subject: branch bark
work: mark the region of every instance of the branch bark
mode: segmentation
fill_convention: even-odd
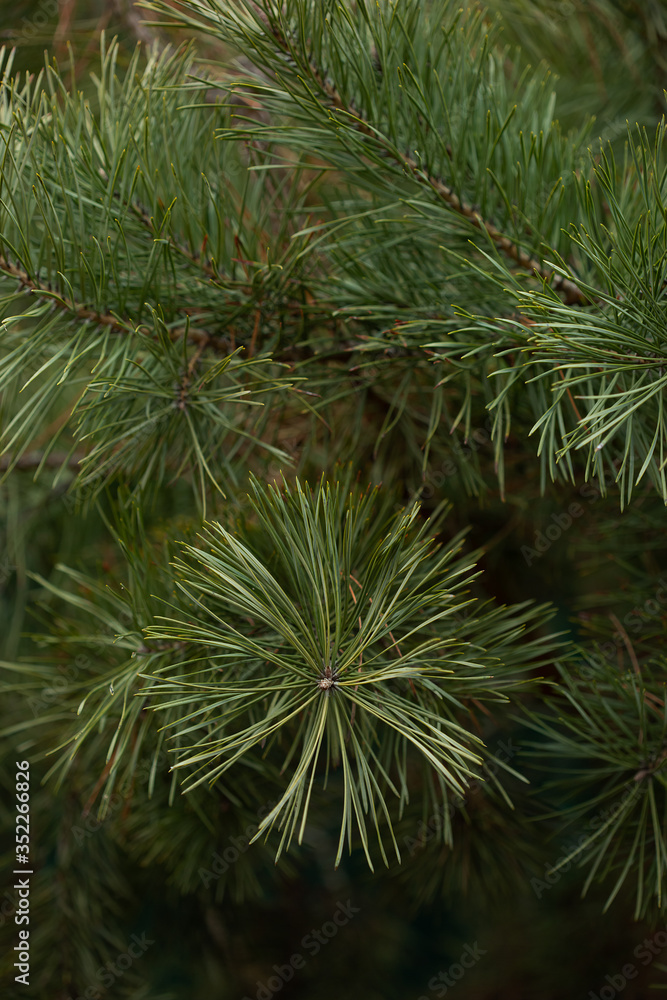
[[[387,157],[400,165],[420,182],[434,191],[451,210],[488,236],[497,248],[523,270],[537,274],[551,285],[563,297],[566,304],[589,305],[589,299],[576,283],[546,267],[542,261],[526,253],[489,220],[483,218],[476,208],[459,197],[453,189],[441,178],[429,175],[408,153],[402,154],[387,142],[368,124],[363,115],[352,103],[346,104],[336,89],[317,66],[308,61],[311,77],[330,101],[333,109],[346,117],[347,123],[382,147]],[[279,32],[276,22],[264,17],[267,28],[284,54],[293,62],[292,48],[287,37]]]

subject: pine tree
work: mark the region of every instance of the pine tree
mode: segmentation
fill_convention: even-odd
[[[19,70],[22,50],[0,52],[0,230],[3,696],[6,891],[1,908],[8,996],[158,998],[307,996],[440,997],[464,975],[461,996],[643,996],[648,984],[665,987],[663,894],[667,869],[665,686],[667,422],[664,412],[667,248],[664,4],[498,2],[498,11],[442,0],[147,0],[142,11],[116,4],[139,44],[101,32],[97,57],[88,37],[63,54],[62,20],[42,72]],[[13,880],[28,871],[30,916]],[[29,789],[30,841],[15,841],[22,829]],[[19,976],[28,949],[30,986]]]

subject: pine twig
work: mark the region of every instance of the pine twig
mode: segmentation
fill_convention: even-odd
[[[65,465],[70,469],[78,471],[80,463],[85,457],[84,452],[76,452],[69,454],[62,452],[50,452],[46,455],[40,451],[33,451],[22,454],[17,460],[8,455],[0,456],[0,471],[5,471],[11,466],[23,470],[30,470],[45,466],[49,468],[59,468]]]
[[[523,270],[536,273],[552,285],[568,305],[589,305],[589,299],[576,283],[547,269],[540,260],[527,254],[489,220],[484,219],[476,207],[459,198],[452,188],[441,178],[429,175],[416,160],[407,153],[402,154],[381,138],[376,131],[369,126],[361,112],[351,104],[346,105],[335,86],[329,82],[317,66],[309,61],[308,66],[313,79],[329,99],[335,110],[344,115],[355,129],[383,147],[384,153],[405,169],[421,183],[431,188],[449,208],[488,236],[495,246]],[[267,27],[284,54],[292,59],[291,50],[288,39],[278,31],[276,24],[267,22]]]
[[[92,321],[95,325],[109,328],[114,334],[123,335],[133,332],[129,321],[125,322],[110,313],[101,313],[77,302],[69,303],[33,278],[22,268],[9,261],[6,256],[0,254],[0,272],[19,281],[19,286],[50,302],[63,311],[71,314],[73,318],[81,322]],[[227,338],[214,335],[204,329],[190,327],[187,332],[188,342],[227,355],[230,349],[230,344]],[[186,329],[184,325],[168,331],[170,339],[175,342],[182,337]]]

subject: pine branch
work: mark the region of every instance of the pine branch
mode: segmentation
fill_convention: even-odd
[[[459,539],[432,551],[425,535],[428,525],[416,528],[416,507],[404,515],[388,516],[387,501],[350,486],[350,473],[332,489],[322,482],[317,490],[285,487],[283,495],[252,482],[259,533],[230,532],[220,525],[210,525],[198,546],[185,545],[185,558],[175,561],[180,587],[193,608],[185,620],[171,616],[147,629],[150,639],[177,639],[193,646],[193,658],[142,674],[155,709],[170,712],[178,732],[196,742],[185,746],[176,767],[187,771],[187,788],[215,782],[255,746],[267,745],[285,757],[282,770],[295,761],[281,800],[261,823],[258,834],[276,827],[282,832],[278,855],[296,834],[301,841],[313,785],[319,766],[341,767],[346,790],[337,862],[355,821],[370,865],[365,814],[372,817],[386,862],[379,822],[382,816],[399,858],[386,797],[408,781],[403,765],[394,779],[394,765],[410,748],[421,754],[449,788],[462,792],[483,749],[478,737],[465,729],[460,714],[466,699],[504,700],[526,662],[538,663],[548,656],[554,637],[513,647],[512,639],[542,616],[542,609],[481,609],[460,628],[452,619],[456,591],[465,586],[471,564],[455,560]],[[368,754],[375,761],[377,776],[369,769]]]
[[[530,742],[533,756],[552,767],[560,760],[559,771],[547,784],[551,802],[550,817],[560,816],[564,826],[593,812],[596,821],[588,824],[589,834],[553,868],[557,870],[576,859],[580,865],[590,864],[582,895],[595,882],[613,882],[604,907],[607,911],[627,880],[636,880],[635,919],[660,914],[667,872],[662,861],[667,851],[667,837],[664,824],[667,786],[664,767],[667,756],[667,725],[665,717],[664,655],[645,659],[640,667],[621,672],[597,651],[580,649],[577,659],[559,665],[560,683],[539,712],[527,710],[529,727],[545,742]]]
[[[371,127],[361,111],[350,101],[346,103],[321,68],[309,61],[310,76],[330,102],[329,107],[341,114],[349,125],[361,134],[369,138],[384,156],[402,167],[422,184],[432,189],[450,209],[486,235],[494,245],[523,270],[536,274],[562,295],[566,304],[589,305],[590,299],[575,282],[545,266],[543,262],[527,254],[510,238],[499,230],[492,221],[483,218],[478,209],[461,198],[454,191],[442,178],[431,175],[407,152],[402,154],[385,138],[377,127]],[[267,17],[258,5],[254,4],[279,49],[291,62],[297,41],[290,38],[280,30],[278,18]]]
[[[4,275],[18,280],[19,289],[24,289],[43,299],[70,316],[74,320],[84,323],[90,322],[95,326],[106,328],[115,335],[126,336],[135,329],[129,319],[124,320],[111,313],[101,313],[73,300],[67,301],[45,284],[41,283],[36,277],[31,277],[26,270],[8,260],[5,255],[0,255],[0,270]],[[189,326],[189,316],[186,324],[178,327],[170,326],[169,335],[173,341],[182,340],[185,334],[186,341],[202,349],[211,348],[214,352],[228,355],[232,347],[229,339],[214,335],[203,329]]]
[[[17,460],[7,455],[0,456],[0,471],[6,471],[9,467],[24,470],[30,470],[44,467],[58,469],[66,467],[79,472],[81,462],[85,459],[85,452],[70,453],[49,451],[48,453],[42,452],[31,452],[23,453]]]

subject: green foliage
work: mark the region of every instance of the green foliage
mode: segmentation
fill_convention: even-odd
[[[75,591],[39,581],[71,609],[60,625],[51,610],[51,632],[38,638],[40,643],[82,649],[80,668],[62,695],[57,711],[42,714],[41,724],[61,728],[64,751],[56,765],[61,783],[82,751],[92,761],[105,752],[104,791],[99,805],[103,817],[116,787],[129,787],[142,754],[150,757],[148,795],[155,791],[158,759],[171,754],[171,800],[184,773],[186,793],[206,782],[213,787],[241,762],[259,774],[271,765],[290,776],[276,802],[258,824],[257,838],[277,827],[282,830],[278,858],[296,832],[301,843],[316,775],[342,770],[342,818],[336,864],[356,827],[371,867],[367,823],[372,821],[386,863],[382,830],[385,826],[400,860],[387,800],[397,800],[399,816],[408,801],[415,753],[434,774],[433,797],[464,793],[486,756],[485,743],[470,727],[470,711],[487,701],[503,703],[525,680],[525,671],[548,661],[558,643],[538,636],[518,644],[518,636],[548,619],[547,608],[494,608],[467,595],[474,575],[471,557],[461,558],[461,537],[439,546],[429,536],[435,525],[418,521],[418,508],[393,514],[389,497],[350,487],[350,471],[334,486],[264,492],[258,480],[252,480],[251,517],[227,528],[214,521],[179,560],[167,561],[172,542],[158,549],[146,538],[139,509],[121,519],[122,545],[131,574],[119,590],[62,567]],[[64,708],[69,704],[81,721],[73,727]],[[37,660],[25,673],[44,674]],[[178,617],[160,613],[165,601]],[[244,786],[240,773],[229,792]]]
[[[6,275],[3,301],[3,451],[11,454],[10,470],[36,439],[52,414],[61,412],[60,429],[71,456],[81,443],[78,483],[90,500],[119,473],[133,485],[158,487],[170,473],[178,478],[187,467],[202,502],[211,480],[210,462],[223,460],[232,484],[237,478],[233,461],[247,443],[257,443],[263,426],[261,417],[249,417],[248,403],[261,409],[263,392],[282,393],[289,387],[278,364],[240,358],[234,340],[254,342],[262,303],[263,337],[270,339],[269,301],[282,301],[281,259],[242,263],[234,257],[266,254],[256,239],[272,209],[252,196],[252,175],[243,172],[234,148],[214,140],[209,119],[221,109],[208,104],[201,90],[192,95],[186,79],[192,58],[186,53],[156,55],[143,65],[137,48],[122,82],[115,76],[117,45],[104,50],[95,113],[80,94],[66,92],[55,68],[2,91],[2,186],[0,190],[0,268]],[[61,437],[55,433],[44,452],[44,462]],[[255,216],[239,238],[240,218]],[[186,115],[177,110],[185,98],[191,103]],[[207,344],[223,358],[202,354]],[[290,224],[288,206],[282,228]]]
[[[326,251],[335,232],[337,245],[330,256],[339,275],[337,306],[380,323],[391,307],[390,329],[374,335],[375,350],[401,345],[411,351],[433,350],[434,361],[453,365],[465,393],[455,422],[470,431],[474,397],[483,393],[494,416],[493,432],[502,482],[502,447],[519,398],[531,400],[532,420],[522,433],[540,432],[538,453],[548,476],[603,475],[607,462],[613,460],[623,502],[647,473],[666,501],[661,331],[664,320],[665,217],[662,125],[653,140],[641,130],[629,137],[629,155],[621,168],[610,151],[586,155],[582,134],[563,137],[555,117],[555,98],[542,71],[508,75],[485,22],[477,13],[465,14],[447,2],[390,4],[378,11],[365,1],[351,7],[294,0],[278,10],[243,3],[220,10],[198,2],[184,5],[183,24],[203,27],[235,42],[260,69],[241,91],[263,101],[271,120],[220,132],[226,140],[279,141],[305,154],[316,146],[320,160],[353,177],[357,195],[329,205],[337,213],[315,245]],[[421,320],[396,294],[408,277],[400,250],[390,265],[385,247],[408,243],[418,229],[417,244],[430,243],[433,278],[417,278],[417,312],[428,312]],[[372,271],[380,310],[348,292],[363,287],[363,274]],[[380,254],[368,250],[367,219],[383,234]],[[437,424],[444,405],[436,393],[431,408],[431,426]],[[406,305],[412,318],[402,324]],[[265,82],[269,69],[277,83]],[[457,314],[472,321],[463,327]]]
[[[428,521],[415,529],[416,507],[408,515],[388,515],[372,493],[325,487],[265,494],[255,480],[252,507],[257,517],[251,532],[240,525],[234,534],[215,523],[176,565],[179,585],[199,613],[197,621],[167,621],[148,629],[148,639],[194,644],[196,670],[174,677],[171,665],[153,672],[160,680],[147,688],[148,695],[169,695],[154,707],[168,709],[181,737],[201,736],[182,753],[176,766],[195,770],[188,786],[214,781],[256,746],[284,756],[281,773],[294,761],[284,795],[260,823],[257,837],[276,824],[283,832],[278,853],[289,844],[296,829],[301,842],[317,770],[343,768],[343,814],[336,864],[340,860],[345,836],[352,848],[352,828],[357,825],[369,861],[366,816],[371,816],[378,835],[384,818],[392,828],[386,797],[390,792],[402,804],[409,800],[408,752],[415,749],[435,771],[444,788],[462,793],[483,757],[483,742],[460,724],[466,704],[502,699],[516,672],[549,651],[539,640],[516,649],[511,642],[534,613],[480,612],[458,622],[471,564],[454,560],[462,541],[455,538],[439,551],[427,543]]]
[[[553,771],[555,761],[572,762],[571,768],[546,783],[560,797],[557,814],[571,822],[586,817],[588,833],[577,847],[559,862],[555,870],[576,860],[591,867],[581,891],[584,895],[594,879],[605,881],[615,879],[605,904],[607,910],[627,879],[636,878],[635,919],[660,912],[666,876],[665,809],[665,777],[661,767],[667,755],[664,666],[664,656],[625,673],[612,673],[603,657],[584,657],[578,672],[562,671],[563,677],[555,695],[544,702],[548,712],[532,716],[531,727],[545,738],[538,750]]]
[[[177,986],[128,974],[118,997],[239,995],[261,980],[254,954],[236,980],[230,967],[235,919],[245,928],[306,871],[331,893],[387,883],[403,908],[415,903],[431,915],[530,895],[531,875],[593,894],[597,903],[654,926],[661,919],[666,865],[664,596],[667,433],[664,410],[667,255],[663,13],[657,3],[456,3],[447,0],[231,0],[149,0],[150,32],[122,2],[123,30],[35,73],[15,72],[30,50],[0,52],[0,500],[3,731],[10,754],[30,758],[46,784],[33,798],[42,852],[34,905],[41,915],[59,906],[75,928],[70,947],[36,934],[36,951],[51,952],[37,988],[54,979],[63,996],[85,991],[152,906],[167,926],[182,905],[193,928],[183,947],[203,956],[208,935],[223,946]],[[520,988],[550,1000],[563,992],[529,976]],[[99,869],[98,896],[70,887]],[[127,47],[126,31],[153,34],[155,44]],[[408,987],[397,979],[381,1000],[400,1000]],[[12,768],[3,759],[0,779],[11,790]],[[393,952],[389,921],[376,933]],[[359,978],[365,1000],[377,989]]]

